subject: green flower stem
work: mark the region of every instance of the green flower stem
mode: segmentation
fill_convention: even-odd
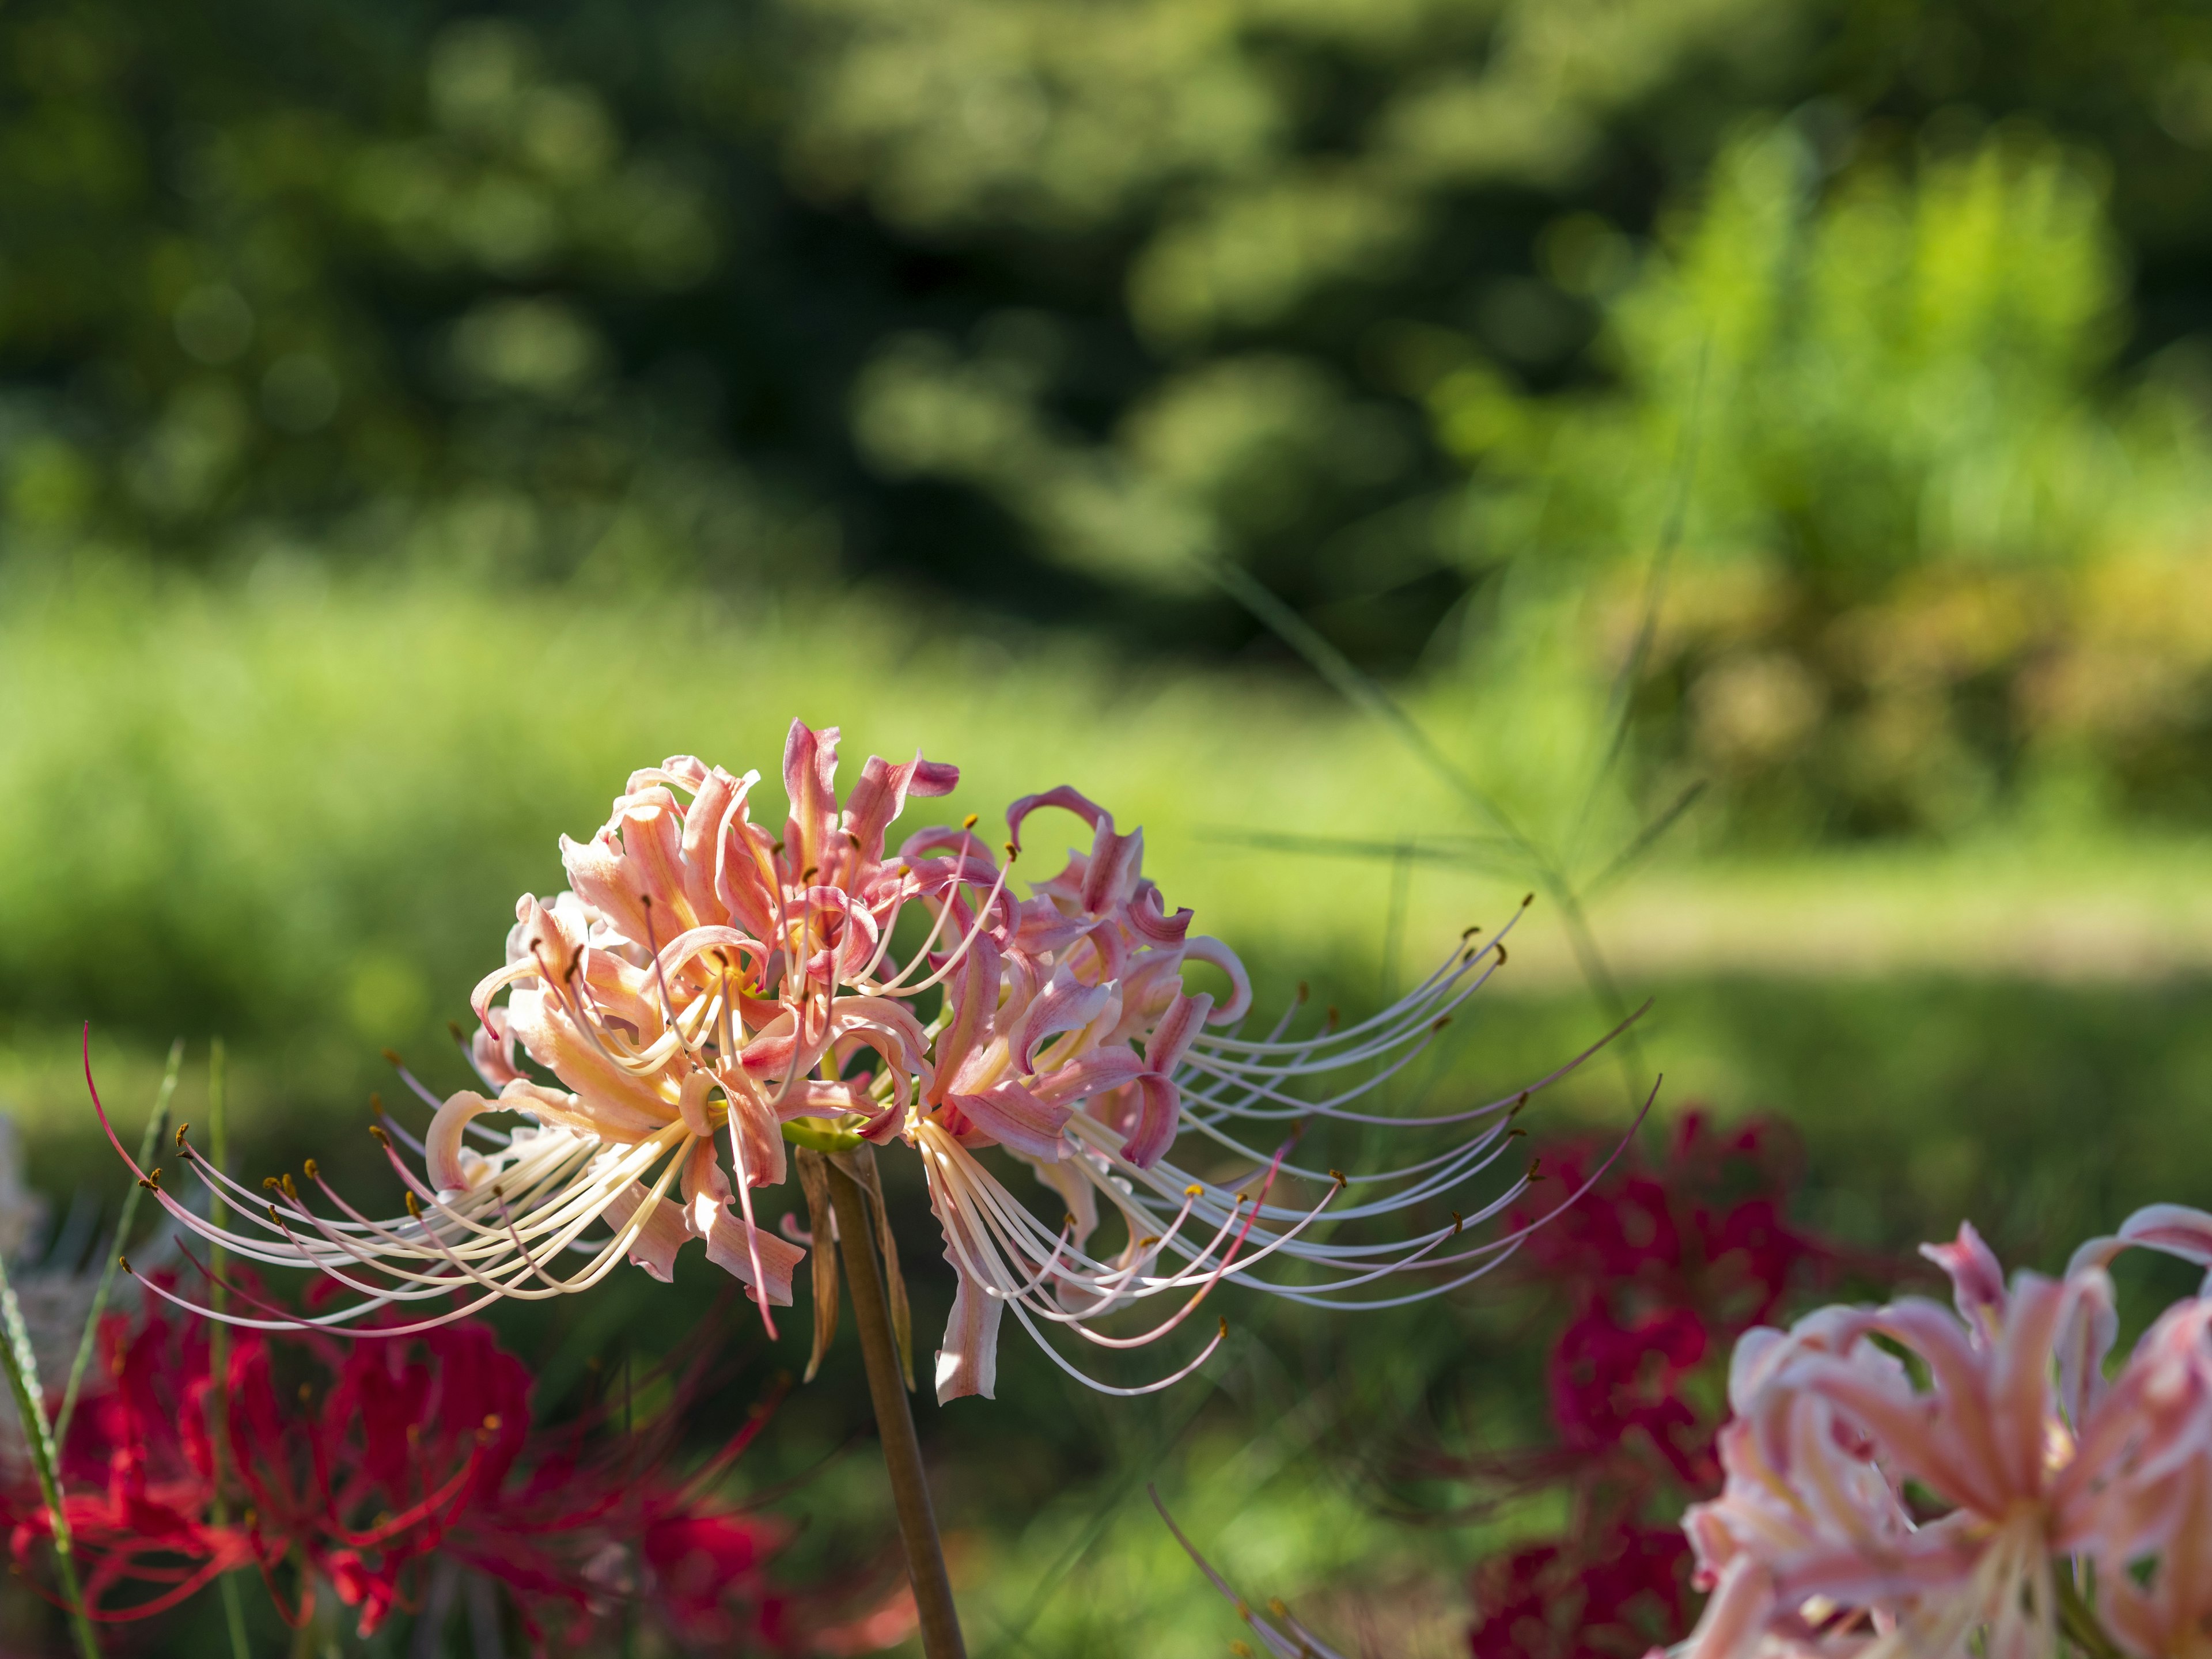
[[[833,1161],[829,1164],[830,1187],[840,1244],[884,1455],[920,1620],[926,1659],[965,1659],[965,1651],[905,1389],[885,1293],[872,1243],[872,1231],[861,1187]]]
[[[229,1327],[218,1316],[211,1328],[209,1394],[214,1477],[211,1518],[217,1526],[228,1525],[229,1516],[222,1479],[230,1460],[227,1394]],[[214,1164],[219,1172],[228,1173],[225,1048],[221,1037],[212,1040],[210,1058],[210,1136]],[[252,1659],[246,1632],[243,1605],[235,1575],[225,1572],[218,1580],[234,1659]],[[227,1252],[217,1243],[210,1248],[210,1305],[217,1316],[227,1310],[228,1295],[223,1281]],[[228,1224],[228,1207],[220,1188],[210,1184],[210,1220],[217,1230]]]

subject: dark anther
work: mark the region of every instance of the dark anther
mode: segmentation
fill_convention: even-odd
[[[181,1149],[185,1146],[185,1137],[190,1127],[189,1122],[181,1122],[175,1132],[174,1141],[178,1148]]]

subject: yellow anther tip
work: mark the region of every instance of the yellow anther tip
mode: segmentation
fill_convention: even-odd
[[[1184,1190],[1186,1196],[1194,1200],[1202,1197],[1205,1190],[1202,1185],[1194,1182],[1186,1187]]]
[[[318,1162],[313,1158],[308,1158],[303,1162],[304,1171],[309,1180],[318,1180],[319,1173]]]
[[[185,1138],[190,1127],[189,1122],[181,1122],[175,1132],[174,1141],[177,1147],[182,1149],[185,1143]]]

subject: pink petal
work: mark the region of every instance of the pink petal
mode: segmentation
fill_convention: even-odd
[[[1048,1162],[1059,1160],[1064,1151],[1062,1131],[1073,1114],[1069,1107],[1045,1103],[1018,1083],[1008,1080],[980,1093],[952,1096],[950,1101],[991,1139],[1025,1156]]]
[[[1139,1168],[1149,1168],[1174,1142],[1179,1126],[1179,1090],[1174,1082],[1166,1077],[1149,1073],[1137,1079],[1139,1100],[1136,1120],[1121,1149],[1121,1156]]]
[[[1953,1281],[1955,1302],[1961,1317],[1975,1328],[1986,1328],[2004,1312],[2006,1297],[2002,1268],[1996,1257],[1971,1224],[1962,1221],[1955,1241],[1948,1244],[1923,1243],[1919,1254],[1941,1267]]]
[[[678,1207],[665,1200],[652,1198],[641,1183],[633,1181],[611,1198],[601,1216],[617,1233],[628,1224],[641,1203],[651,1202],[653,1209],[627,1250],[628,1259],[665,1283],[672,1279],[676,1254],[690,1237]]]

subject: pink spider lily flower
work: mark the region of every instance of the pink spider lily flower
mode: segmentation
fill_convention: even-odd
[[[489,1090],[424,1099],[436,1109],[422,1139],[390,1129],[423,1160],[419,1175],[386,1142],[409,1195],[404,1217],[368,1217],[308,1171],[334,1214],[312,1207],[287,1179],[264,1195],[224,1178],[185,1144],[186,1161],[241,1208],[237,1226],[216,1231],[154,1183],[173,1216],[251,1262],[319,1269],[359,1295],[309,1322],[337,1328],[429,1300],[441,1309],[376,1330],[395,1337],[466,1315],[501,1297],[538,1300],[587,1290],[626,1259],[665,1279],[690,1242],[745,1284],[763,1312],[787,1303],[803,1249],[759,1224],[752,1193],[787,1180],[786,1141],[821,1149],[902,1144],[918,1156],[958,1286],[935,1374],[939,1401],[994,1392],[999,1328],[1008,1310],[1062,1368],[1106,1393],[1149,1392],[1194,1371],[1222,1337],[1158,1381],[1132,1389],[1093,1381],[1049,1339],[1060,1333],[1111,1351],[1168,1336],[1224,1278],[1318,1305],[1389,1305],[1445,1291],[1493,1268],[1526,1228],[1476,1244],[1462,1230],[1504,1212],[1526,1179],[1456,1215],[1453,1198],[1500,1164],[1528,1092],[1426,1119],[1365,1109],[1504,957],[1501,943],[1461,947],[1399,1004],[1354,1026],[1291,1036],[1295,1006],[1264,1036],[1242,1034],[1252,989],[1239,958],[1167,904],[1141,869],[1142,835],[1066,787],[1015,801],[1001,856],[964,826],[922,830],[891,852],[885,836],[910,797],[944,795],[957,780],[951,765],[870,758],[842,808],[835,793],[837,732],[793,724],[783,761],[788,816],[778,837],[750,819],[757,774],[737,776],[686,756],[637,773],[589,842],[562,842],[568,890],[520,901],[504,964],[477,986],[471,1055]],[[1291,1157],[1300,1127],[1325,1120],[1455,1132],[1445,1151],[1352,1178]],[[1022,898],[1009,885],[1025,824],[1048,807],[1081,819],[1091,844]],[[1051,1189],[1066,1219],[1042,1221],[978,1155],[996,1147]],[[1419,1206],[1453,1216],[1407,1238],[1346,1237],[1340,1230]],[[1176,1305],[1142,1334],[1109,1335],[1092,1328],[1109,1315],[1162,1297]],[[1204,963],[1227,981],[1224,1000],[1184,987],[1187,966]],[[1208,1179],[1176,1158],[1187,1140],[1234,1173]],[[910,908],[927,925],[903,954],[892,938]],[[1091,1246],[1103,1217],[1121,1225],[1118,1251]],[[474,1121],[497,1110],[525,1120],[504,1133]],[[1384,1283],[1413,1267],[1430,1271],[1404,1291]]]
[[[2142,1656],[2199,1651],[2211,1609],[2212,1303],[2191,1299],[2166,1311],[2109,1383],[2102,1369],[2117,1326],[2105,1263],[2131,1243],[2212,1261],[2212,1217],[2160,1206],[2083,1249],[2061,1280],[2021,1272],[2007,1285],[1996,1261],[1969,1225],[1951,1243],[1924,1249],[1953,1279],[1955,1311],[1917,1297],[1872,1310],[1824,1309],[1788,1334],[1754,1330],[1739,1345],[1730,1391],[1737,1416],[1721,1436],[1726,1490],[1685,1520],[1705,1580],[1717,1589],[1689,1649],[1695,1659],[1721,1659],[1792,1648],[2028,1659],[2056,1652],[2076,1560],[2092,1561],[2111,1633]],[[1902,1498],[1908,1481],[1946,1509],[1936,1519],[1916,1522]],[[1879,1337],[1911,1357],[1913,1369],[1875,1344]]]

